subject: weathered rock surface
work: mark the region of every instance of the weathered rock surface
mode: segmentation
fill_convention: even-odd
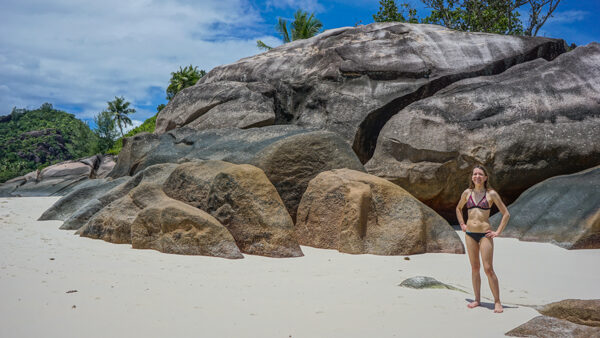
[[[240,250],[244,253],[276,257],[291,257],[302,256],[301,250],[293,235],[293,222],[275,188],[270,182],[262,170],[250,165],[237,165],[220,161],[194,161],[179,165],[164,184],[164,191],[170,197],[184,202],[208,212],[224,225],[231,232]]]
[[[365,253],[384,255],[404,255],[431,252],[464,253],[464,247],[458,236],[446,221],[427,206],[417,200],[402,188],[386,180],[364,173],[346,169],[340,169],[321,173],[311,181],[300,203],[295,231],[299,244],[322,248],[336,249],[342,252],[357,254]]]
[[[577,324],[598,327],[600,328],[600,299],[585,300],[577,299],[568,299],[545,305],[537,309],[542,315],[549,316],[570,321]]]
[[[123,177],[116,179],[90,179],[80,184],[75,190],[64,196],[54,204],[40,216],[38,220],[64,220],[71,216],[76,211],[86,204],[89,200],[94,199],[104,194],[113,188],[123,183],[130,178],[126,177]]]
[[[120,152],[116,164],[107,176],[110,177],[116,178],[124,176],[132,176],[137,172],[138,172],[145,168],[138,169],[140,162],[143,161],[147,153],[158,144],[159,140],[157,135],[147,133],[143,132],[127,138],[123,138],[123,146]]]
[[[99,239],[114,243],[131,243],[131,226],[137,216],[144,208],[146,204],[144,192],[154,187],[161,187],[164,182],[176,167],[176,164],[167,163],[153,166],[148,168],[138,175],[142,177],[130,180],[112,189],[97,200],[101,203],[86,204],[86,207],[93,209],[99,206],[103,206],[76,232],[82,236]],[[135,186],[128,192],[128,188],[135,184]],[[89,211],[84,214],[89,216]]]
[[[320,172],[341,168],[345,168],[365,172],[364,168],[350,147],[336,134],[325,131],[315,131],[295,135],[279,140],[268,146],[254,156],[251,163],[263,170],[276,189],[286,206],[292,219],[296,219],[297,208],[310,180],[314,178]]]
[[[106,176],[107,172],[111,170],[114,165],[114,160],[112,156],[103,157],[99,155],[81,159],[77,161],[68,161],[60,163],[47,167],[40,171],[34,171],[24,176],[11,179],[0,186],[0,196],[9,197],[48,196],[66,195],[79,187],[90,178],[102,178]]]
[[[398,23],[376,23],[370,25],[329,30],[312,38],[288,43],[261,54],[239,60],[233,64],[215,67],[194,86],[181,91],[158,115],[155,133],[160,134],[172,129],[184,126],[203,128],[218,126],[240,126],[239,116],[253,117],[257,114],[266,118],[251,120],[266,123],[267,112],[274,114],[276,124],[292,124],[334,131],[341,134],[354,148],[364,163],[371,156],[380,130],[388,119],[400,109],[416,100],[430,95],[451,83],[465,78],[499,73],[516,64],[540,57],[551,59],[566,50],[562,40],[452,31],[441,26]],[[249,93],[260,92],[260,97],[249,102]],[[236,113],[231,118],[231,111],[220,105],[236,107]],[[203,123],[202,118],[220,122]],[[258,86],[261,90],[254,90],[250,87]]]
[[[163,132],[182,126],[188,126],[198,130],[222,128],[245,128],[272,125],[275,121],[274,88],[266,83],[254,82],[248,83],[229,81],[223,81],[205,85],[205,90],[199,91],[186,91],[181,94],[177,102],[185,102],[190,104],[177,105],[162,114],[162,119],[167,121]]]
[[[592,43],[561,55],[552,61],[540,59],[513,67],[498,75],[473,78],[454,83],[428,98],[419,101],[399,111],[385,126],[381,132],[374,156],[366,165],[368,172],[388,179],[404,188],[448,219],[454,219],[454,209],[461,193],[466,188],[473,164],[482,164],[491,170],[491,182],[508,204],[527,188],[549,177],[576,172],[600,164],[600,144],[597,140],[600,130],[600,44]]]
[[[522,337],[558,338],[596,338],[600,337],[600,328],[576,324],[569,321],[547,316],[538,316],[514,329],[506,333],[507,336]]]
[[[548,179],[528,189],[512,204],[508,208],[511,215],[510,222],[503,232],[503,236],[518,238],[525,241],[551,242],[567,249],[589,249],[600,248],[600,165],[575,174],[559,176]],[[501,215],[495,215],[489,221],[494,227],[500,223]]]
[[[424,289],[428,288],[441,289],[449,289],[451,290],[464,291],[459,289],[441,282],[434,278],[426,276],[415,276],[417,277],[412,277],[405,280],[399,284],[399,286],[411,288],[416,289]]]
[[[125,154],[119,156],[117,165],[110,176],[115,177],[125,174],[133,174],[154,164],[170,162],[175,163],[193,159],[212,160],[221,160],[238,164],[251,164],[262,169],[273,184],[282,198],[290,214],[294,218],[301,197],[306,189],[308,182],[320,172],[338,168],[348,168],[364,171],[364,168],[348,144],[333,132],[309,130],[295,126],[278,125],[261,128],[254,128],[246,130],[238,129],[218,129],[199,131],[188,128],[183,128],[170,131],[158,137],[147,134],[137,139],[133,138],[127,141],[123,150]],[[135,156],[128,154],[133,151]]]
[[[167,253],[191,255],[202,255],[229,258],[243,258],[231,233],[218,221],[206,212],[179,201],[167,197],[164,193],[155,190],[152,195],[160,200],[151,203],[139,213],[131,226],[131,239],[133,248],[144,249],[153,249]]]

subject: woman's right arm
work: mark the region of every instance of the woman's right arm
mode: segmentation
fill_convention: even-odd
[[[462,194],[459,202],[456,208],[456,215],[459,222],[461,228],[463,232],[466,231],[466,225],[463,217],[462,210],[467,201],[467,197],[469,193],[469,191],[467,188]]]

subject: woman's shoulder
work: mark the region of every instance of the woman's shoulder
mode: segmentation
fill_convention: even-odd
[[[462,193],[462,195],[470,194],[472,191],[472,189],[469,188],[465,189]]]
[[[486,192],[491,196],[499,196],[499,195],[496,190],[492,189],[490,189]]]

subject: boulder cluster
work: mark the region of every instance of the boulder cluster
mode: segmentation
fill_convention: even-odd
[[[511,221],[503,234],[527,240],[552,242],[569,249],[600,248],[600,99],[600,44],[594,43],[568,51],[562,39],[459,32],[433,25],[397,23],[379,23],[329,30],[313,38],[295,41],[228,65],[215,67],[195,85],[180,91],[158,115],[155,134],[142,133],[127,139],[112,171],[99,183],[80,183],[79,188],[56,203],[42,218],[64,220],[63,228],[76,229],[83,235],[165,252],[239,258],[244,253],[281,257],[301,256],[300,244],[357,254],[403,255],[430,252],[464,253],[463,246],[448,222],[455,222],[454,209],[467,184],[473,165],[480,164],[490,169],[490,181],[509,206]]]

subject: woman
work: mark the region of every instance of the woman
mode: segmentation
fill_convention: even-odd
[[[493,268],[493,238],[499,236],[507,224],[510,216],[508,211],[497,192],[492,189],[488,181],[488,175],[484,167],[478,165],[473,168],[469,188],[464,191],[456,208],[456,214],[461,227],[466,234],[465,239],[472,270],[472,281],[475,297],[475,301],[468,304],[469,309],[480,305],[480,290],[481,286],[480,269],[480,255],[494,299],[495,307],[494,312],[501,313],[503,309],[500,301],[498,280]],[[490,209],[495,203],[503,216],[497,231],[492,231],[489,223]],[[465,225],[461,210],[466,204],[468,211],[468,220]]]

